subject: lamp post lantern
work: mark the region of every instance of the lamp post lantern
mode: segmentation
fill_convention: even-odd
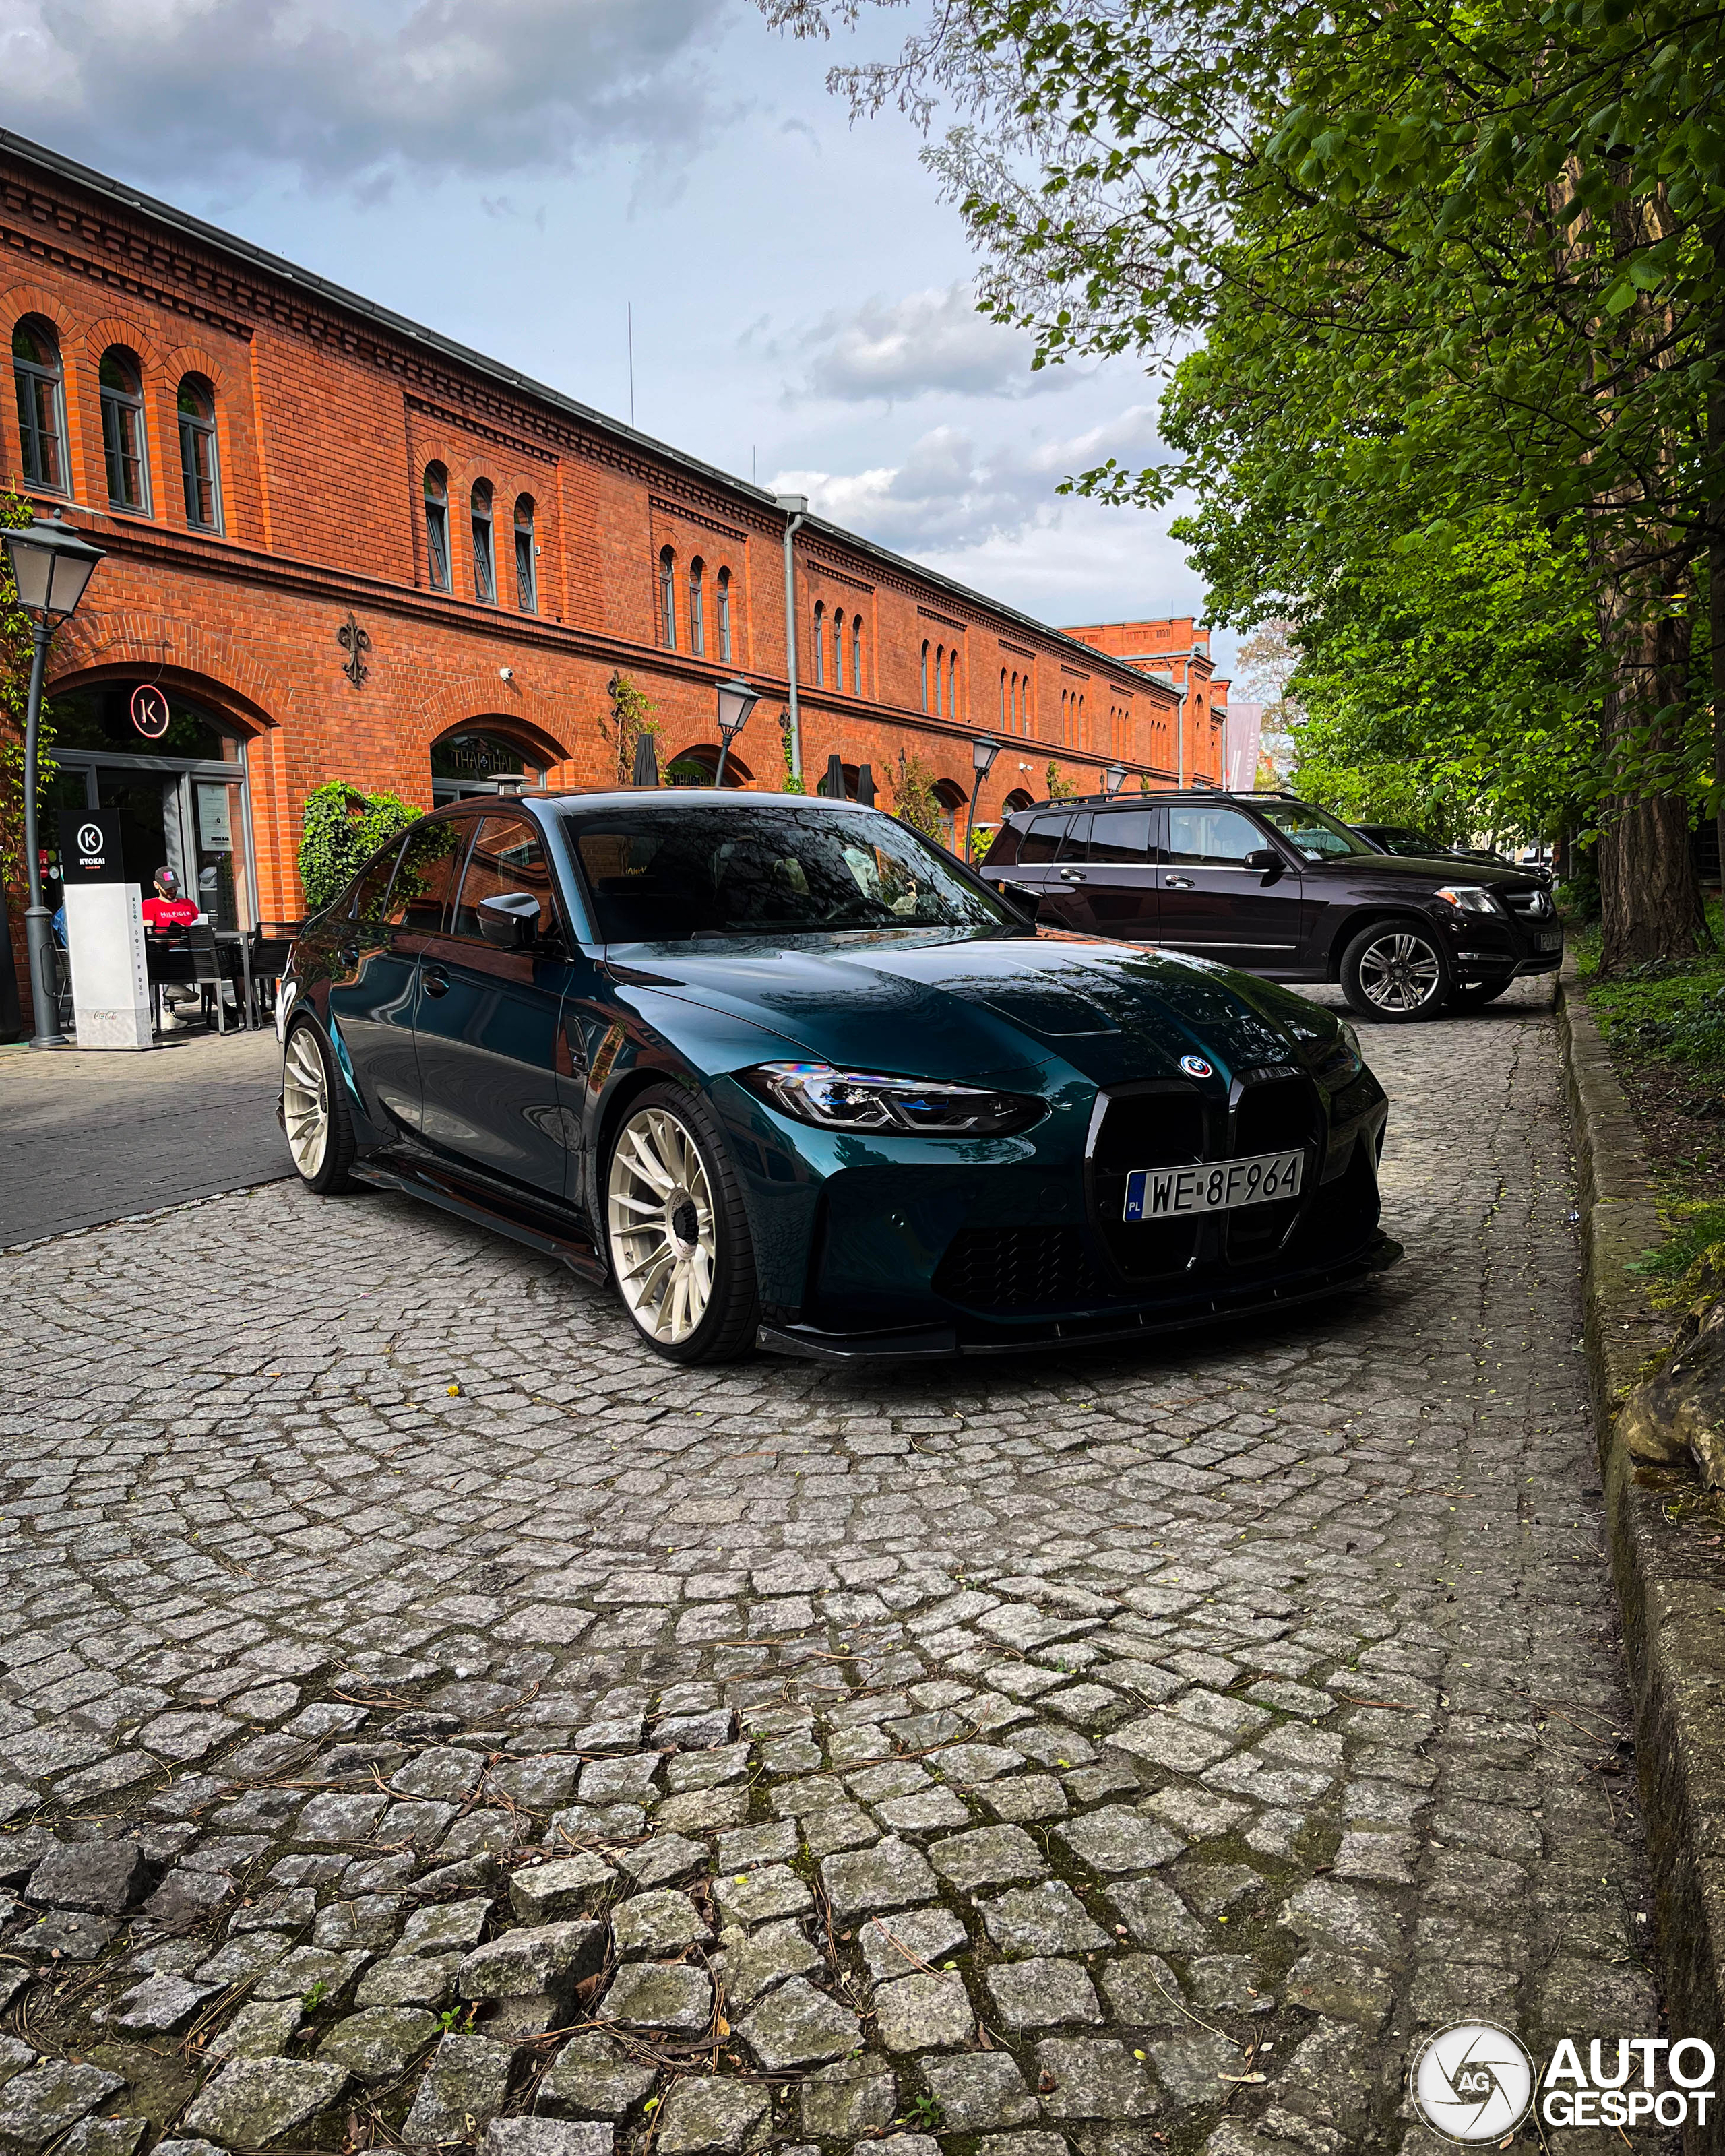
[[[997,741],[985,737],[975,737],[973,742],[973,783],[968,807],[965,859],[968,865],[972,860],[975,806],[981,788],[999,752],[1000,745]]]
[[[85,539],[56,512],[50,521],[4,530],[3,537],[21,607],[32,615],[33,654],[27,703],[23,779],[23,838],[29,896],[25,921],[33,1014],[33,1048],[47,1048],[66,1045],[56,1025],[58,1002],[50,916],[44,902],[38,824],[39,741],[43,683],[48,646],[54,629],[74,613],[104,552]]]
[[[759,699],[759,692],[738,678],[716,684],[717,724],[722,744],[714,780],[715,786],[722,788],[731,746],[747,722]]]
[[[1127,775],[1124,766],[1117,763],[1108,766],[1104,773],[1105,792],[1111,796],[1117,793],[1123,783]]]

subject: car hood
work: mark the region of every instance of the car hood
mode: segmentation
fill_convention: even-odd
[[[611,969],[623,993],[633,984],[744,1019],[835,1065],[937,1078],[1004,1081],[1007,1074],[1059,1061],[1103,1083],[1178,1074],[1182,1055],[1200,1055],[1223,1071],[1308,1056],[1337,1032],[1332,1015],[1272,985],[1199,960],[1146,952],[1114,942],[1053,933],[1021,940],[900,932],[778,946],[735,938],[717,947],[639,947],[611,954]]]
[[[1452,855],[1422,856],[1384,854],[1365,856],[1357,855],[1302,863],[1302,878],[1351,880],[1371,878],[1386,886],[1419,886],[1430,892],[1447,885],[1471,885],[1495,888],[1536,881],[1538,878],[1517,867]]]

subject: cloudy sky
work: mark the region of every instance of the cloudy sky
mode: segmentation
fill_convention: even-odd
[[[827,67],[858,48],[784,39],[742,0],[0,0],[0,122],[141,187],[626,419],[631,412],[626,310],[633,306],[634,419],[643,429],[742,476],[809,494],[821,512],[1055,624],[1195,611],[1203,593],[1159,518],[1065,501],[1055,490],[1068,471],[1153,447],[1154,386],[1123,362],[1030,372],[1024,343],[975,316],[963,230],[917,162],[918,137],[895,116],[852,126],[823,83]],[[907,19],[901,11],[869,28],[878,49]]]

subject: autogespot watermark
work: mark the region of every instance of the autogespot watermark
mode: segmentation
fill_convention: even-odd
[[[1667,2129],[1707,2123],[1715,2097],[1716,2056],[1712,2046],[1698,2038],[1560,2039],[1543,2072],[1516,2035],[1493,2023],[1474,2021],[1453,2025],[1429,2039],[1413,2059],[1409,2087],[1414,2107],[1435,2133],[1463,2147],[1501,2142],[1512,2135],[1537,2105],[1538,2118],[1550,2128],[1620,2128],[1653,2123]]]

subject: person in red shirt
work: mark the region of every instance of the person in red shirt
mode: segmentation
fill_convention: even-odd
[[[187,927],[199,918],[199,909],[196,903],[179,895],[177,877],[172,869],[164,866],[157,870],[154,876],[155,895],[143,902],[141,911],[145,926],[152,932],[164,932]]]

